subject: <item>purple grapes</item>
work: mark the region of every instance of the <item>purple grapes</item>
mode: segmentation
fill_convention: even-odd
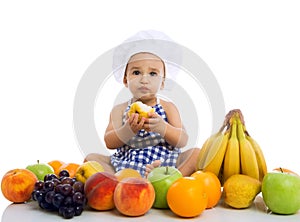
[[[86,204],[86,198],[84,194],[84,184],[74,178],[70,178],[68,171],[62,171],[58,178],[55,174],[49,174],[45,176],[44,181],[37,181],[35,185],[34,191],[32,193],[32,199],[38,202],[38,205],[43,209],[49,211],[56,211],[61,216],[67,219],[72,218],[75,216],[79,216],[83,211]]]

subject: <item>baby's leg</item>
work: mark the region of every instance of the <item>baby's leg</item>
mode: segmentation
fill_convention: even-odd
[[[181,153],[178,158],[177,163],[177,167],[181,172],[183,176],[189,176],[197,170],[197,167],[196,169],[199,153],[200,149],[198,148],[191,148]]]
[[[160,166],[161,162],[160,160],[155,160],[152,164],[148,164],[146,165],[145,176],[147,179],[148,174],[155,168]]]
[[[105,172],[109,172],[114,174],[115,173],[115,169],[114,168],[111,164],[110,160],[110,156],[106,156],[101,154],[93,153],[89,153],[91,154],[88,154],[84,160],[84,162],[89,161],[96,161],[100,163],[103,167],[105,171]]]

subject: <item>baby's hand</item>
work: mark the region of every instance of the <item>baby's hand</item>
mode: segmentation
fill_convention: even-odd
[[[147,118],[142,117],[140,121],[139,120],[139,114],[135,113],[134,113],[132,114],[131,114],[127,120],[127,123],[130,128],[135,134],[140,130],[144,128],[145,119]]]
[[[151,131],[159,133],[163,136],[165,134],[166,126],[167,123],[166,122],[161,116],[154,112],[149,112],[148,114],[149,118],[145,119],[144,127],[147,131]]]

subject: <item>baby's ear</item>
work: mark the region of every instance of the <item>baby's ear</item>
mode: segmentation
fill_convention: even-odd
[[[165,80],[163,80],[160,87],[160,90],[163,90],[164,88]]]
[[[123,80],[123,84],[126,86],[124,87],[128,87],[128,84],[126,76],[124,75]]]

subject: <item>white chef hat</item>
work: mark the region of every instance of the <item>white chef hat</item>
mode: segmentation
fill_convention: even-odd
[[[167,80],[169,79],[173,81],[165,81],[168,82],[174,82],[179,71],[180,66],[182,58],[182,51],[181,47],[172,40],[172,39],[162,32],[154,30],[144,30],[146,31],[141,31],[130,37],[121,44],[114,49],[113,56],[113,73],[115,78],[118,82],[123,83],[123,79],[128,61],[134,55],[141,52],[146,52],[154,54],[162,59],[165,65],[166,79]]]

